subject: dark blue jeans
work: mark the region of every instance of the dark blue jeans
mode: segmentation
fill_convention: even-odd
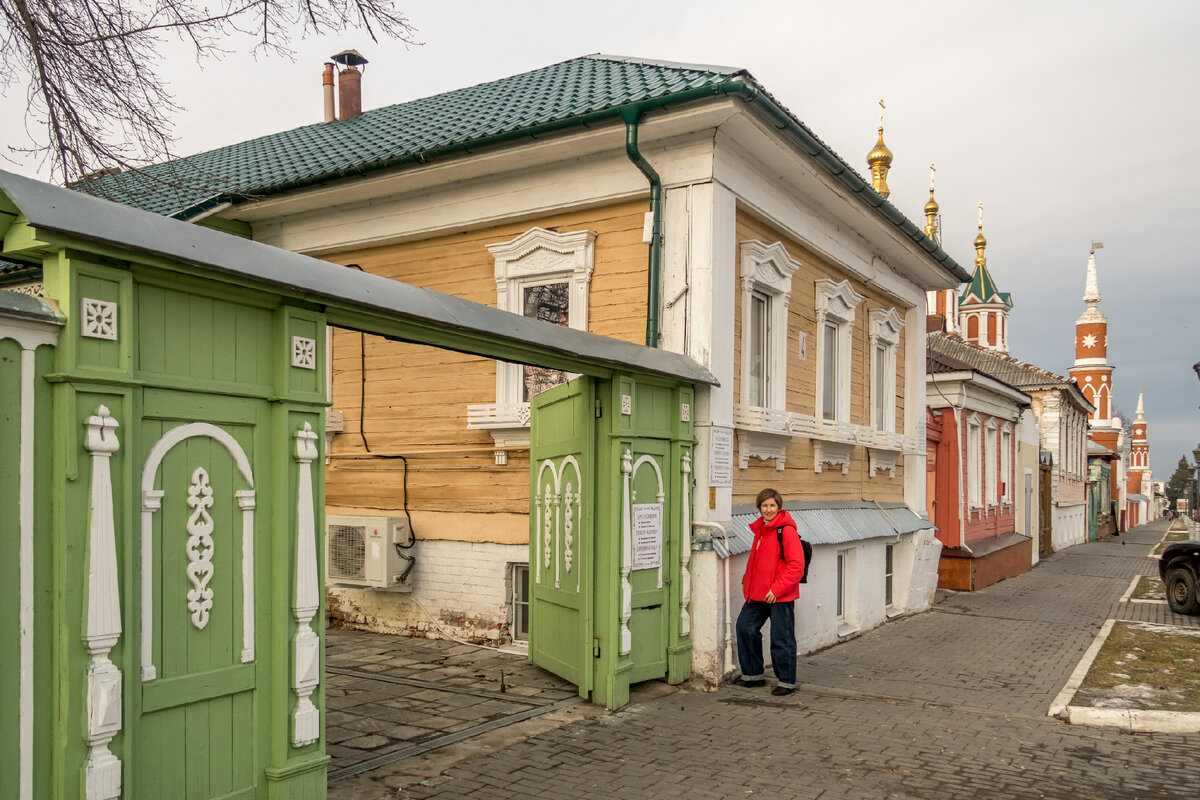
[[[770,648],[773,670],[780,686],[790,688],[795,686],[796,678],[797,650],[794,624],[794,601],[770,603],[750,600],[744,603],[736,624],[737,649],[743,678],[749,680],[764,678],[764,662],[761,629],[769,618],[771,623],[770,632]]]

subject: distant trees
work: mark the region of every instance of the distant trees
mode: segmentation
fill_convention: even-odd
[[[1182,498],[1191,498],[1195,481],[1193,469],[1185,456],[1181,456],[1176,469],[1166,484],[1165,493],[1172,508],[1176,508],[1176,501]]]
[[[290,31],[300,28],[301,37],[352,28],[362,29],[377,42],[377,34],[413,45],[415,29],[390,0],[0,0],[0,95],[23,86],[27,93],[26,148],[9,144],[10,152],[37,155],[50,162],[52,177],[68,183],[101,168],[122,170],[169,158],[173,139],[170,118],[179,108],[156,72],[164,41],[173,37],[186,44],[198,60],[222,57],[235,37],[252,42],[255,50],[290,54]]]

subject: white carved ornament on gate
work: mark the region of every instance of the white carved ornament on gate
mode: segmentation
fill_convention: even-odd
[[[86,449],[91,455],[92,476],[90,491],[88,546],[89,555],[85,638],[92,660],[87,669],[87,735],[89,750],[85,773],[85,800],[113,800],[121,795],[122,764],[120,760],[108,749],[108,745],[122,727],[122,676],[119,668],[107,657],[120,638],[122,627],[119,598],[114,511],[110,458],[120,447],[115,433],[118,423],[103,404],[87,421]]]
[[[253,476],[248,458],[239,443],[225,430],[213,424],[196,422],[178,426],[164,434],[152,448],[143,467],[141,483],[141,681],[148,682],[157,679],[157,669],[153,662],[154,589],[153,584],[153,515],[160,509],[165,491],[153,488],[159,467],[168,452],[181,442],[194,437],[206,437],[220,444],[229,454],[248,488],[233,492],[242,513],[243,644],[241,663],[254,661],[254,520],[255,498]],[[214,502],[207,472],[201,467],[193,472],[185,503],[192,509],[187,525],[185,547],[189,560],[187,575],[192,585],[185,597],[192,623],[198,629],[204,628],[215,599],[208,584],[212,576],[212,556],[215,548],[212,521],[208,513]],[[171,540],[164,530],[162,546],[166,547]]]
[[[554,588],[561,588],[563,569],[569,575],[573,570],[576,575],[576,592],[581,591],[581,570],[577,569],[576,546],[577,533],[576,526],[581,518],[582,498],[582,472],[575,456],[569,455],[557,462],[552,458],[544,459],[540,464],[534,493],[536,533],[534,552],[539,555],[535,560],[535,582],[541,585],[543,564],[546,570],[547,582],[553,564]]]

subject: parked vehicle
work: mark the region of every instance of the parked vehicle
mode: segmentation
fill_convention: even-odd
[[[1164,551],[1159,560],[1159,573],[1166,586],[1166,597],[1172,612],[1183,614],[1200,614],[1200,541],[1173,542]]]

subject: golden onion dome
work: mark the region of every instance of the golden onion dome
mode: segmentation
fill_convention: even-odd
[[[872,167],[879,165],[890,166],[893,160],[893,152],[885,145],[883,137],[883,127],[878,128],[879,138],[874,148],[869,153],[867,157],[867,164]]]
[[[983,233],[981,229],[978,234],[974,241],[975,248],[985,247],[987,244],[987,240]]]
[[[929,199],[924,208],[924,212],[927,216],[932,215],[936,215],[941,208],[934,198],[933,191],[931,190]]]

